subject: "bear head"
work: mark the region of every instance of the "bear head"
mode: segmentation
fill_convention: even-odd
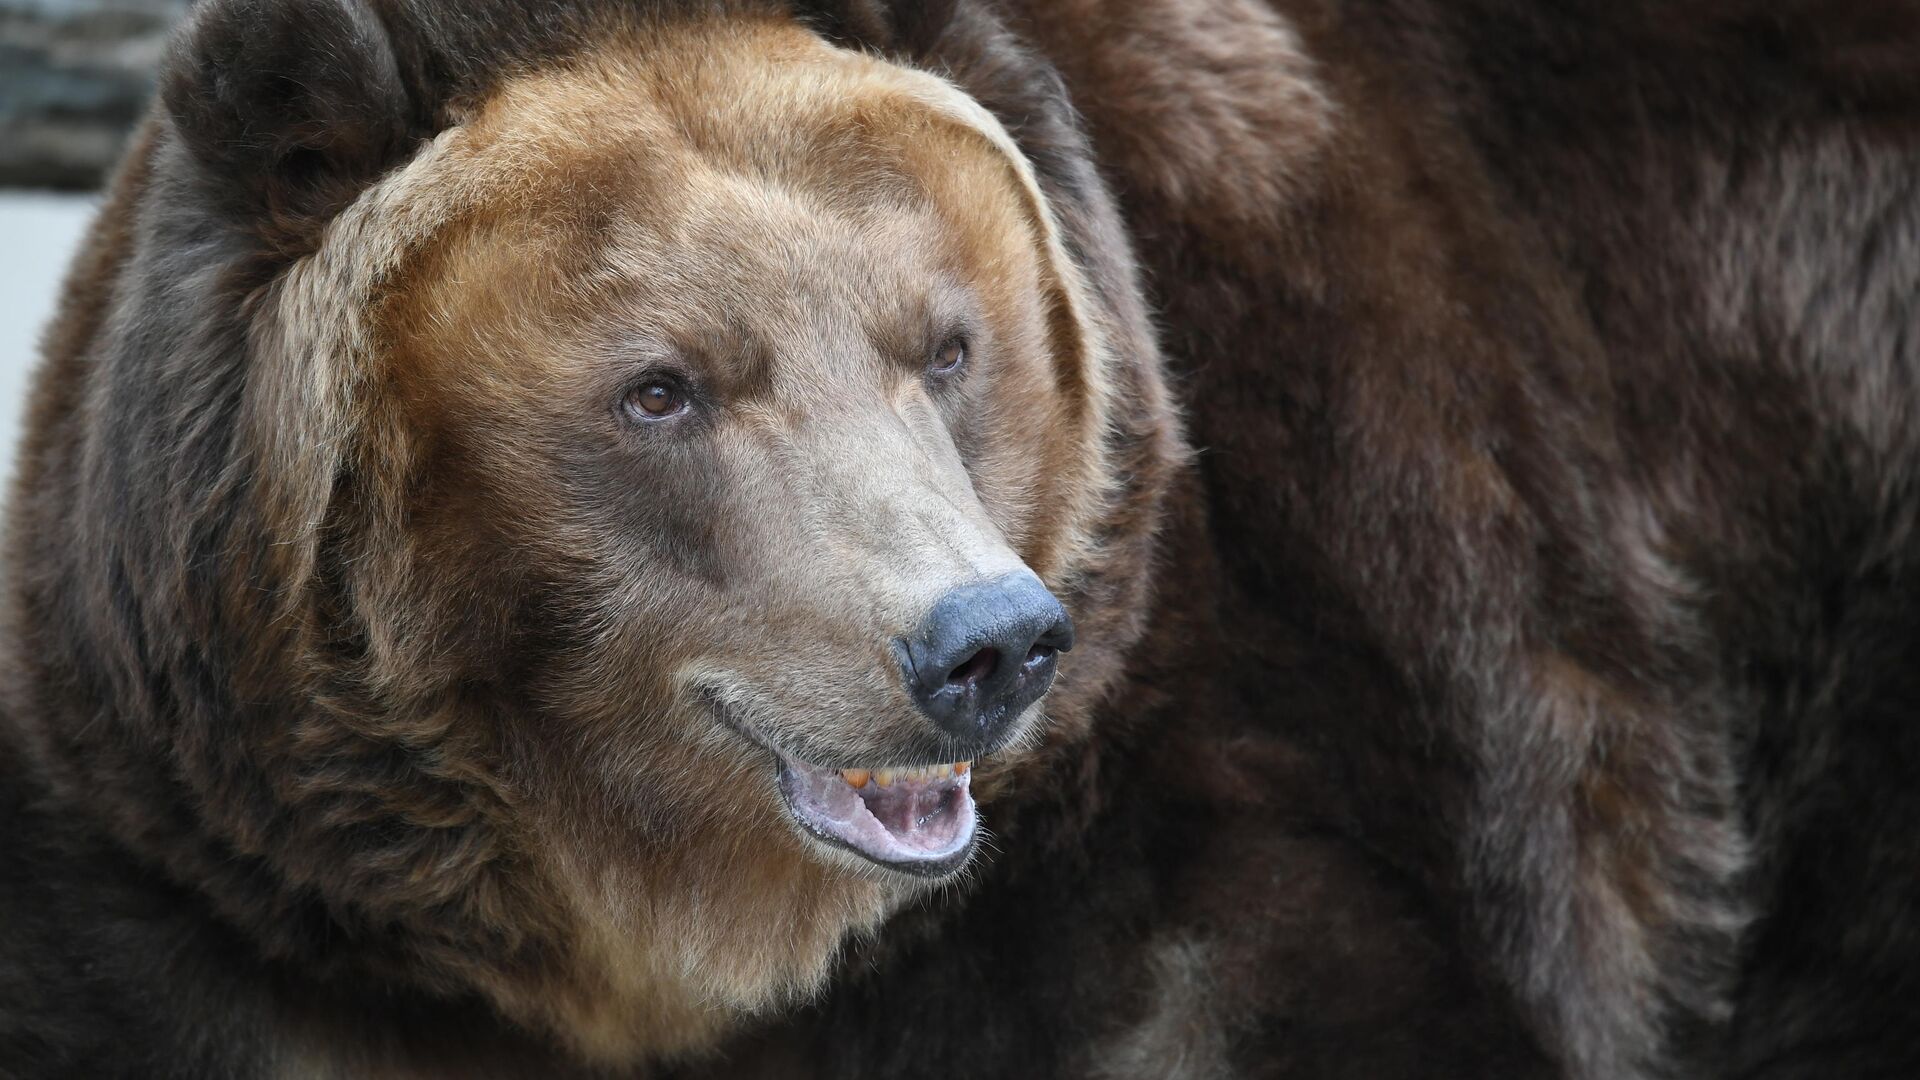
[[[215,0],[199,7],[173,47],[158,108],[105,213],[121,223],[106,308],[48,364],[16,498],[12,618],[42,644],[19,663],[45,769],[73,791],[94,791],[107,826],[275,956],[347,979],[371,971],[443,992],[475,993],[589,1058],[619,1062],[701,1046],[736,1017],[817,986],[841,943],[974,859],[985,802],[1075,753],[1139,626],[1161,487],[1178,443],[1122,235],[1054,78],[984,16],[947,6],[560,5],[538,26],[510,6]]]

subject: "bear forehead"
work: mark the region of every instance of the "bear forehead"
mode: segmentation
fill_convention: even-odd
[[[930,100],[927,77],[833,46],[791,23],[770,21],[723,28],[693,23],[625,34],[567,66],[510,80],[462,125],[460,152],[444,171],[463,202],[394,276],[387,312],[417,375],[449,374],[432,357],[523,366],[579,352],[560,327],[589,327],[613,315],[638,333],[683,343],[714,339],[719,355],[746,355],[725,338],[753,335],[754,326],[794,328],[823,311],[859,311],[866,331],[908,334],[965,306],[954,286],[963,280],[986,309],[1013,312],[1038,291],[1038,242],[1015,176],[989,139]],[[472,339],[516,338],[511,349]],[[553,349],[526,349],[527,338],[543,338]]]
[[[991,285],[1008,276],[1006,264],[965,259],[942,229],[920,212],[848,214],[719,177],[695,180],[678,189],[617,196],[597,209],[574,203],[556,213],[513,217],[453,229],[420,258],[388,306],[392,341],[416,374],[470,378],[478,365],[544,382],[570,372],[589,374],[581,358],[650,354],[694,363],[719,391],[756,393],[768,390],[770,357],[830,353],[851,359],[856,341],[881,339],[894,348],[920,348],[915,334],[974,313],[974,294],[959,284],[986,278],[991,294],[1012,293]]]

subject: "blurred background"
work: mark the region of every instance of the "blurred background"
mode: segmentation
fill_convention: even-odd
[[[53,308],[60,279],[89,219],[99,185],[117,158],[128,131],[145,108],[168,31],[187,6],[187,0],[0,0],[0,475],[10,475],[27,375],[36,358],[38,339]]]

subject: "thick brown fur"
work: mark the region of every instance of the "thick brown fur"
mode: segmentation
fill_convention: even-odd
[[[1646,5],[1208,0],[545,5],[230,1],[203,5],[175,45],[156,110],[120,173],[48,337],[9,523],[1,808],[10,845],[1,898],[0,1075],[806,1075],[1815,1077],[1913,1075],[1914,734],[1920,691],[1920,363],[1912,333],[1920,214],[1920,13],[1897,5]],[[943,761],[862,649],[958,574],[1029,565],[1069,604],[1081,637],[1039,719],[979,770],[991,845],[953,887],[929,891],[816,850],[780,820],[759,738],[851,766],[891,752]],[[607,405],[666,340],[717,401],[710,442],[642,443]],[[979,329],[983,364],[946,390],[899,374],[942,302]]]

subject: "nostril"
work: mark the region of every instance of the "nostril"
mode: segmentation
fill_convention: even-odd
[[[1031,666],[1057,654],[1059,650],[1054,646],[1039,642],[1030,648],[1025,659],[1025,666]]]
[[[946,682],[951,685],[963,686],[967,683],[984,681],[992,675],[998,664],[998,651],[990,647],[980,649],[948,674]]]

